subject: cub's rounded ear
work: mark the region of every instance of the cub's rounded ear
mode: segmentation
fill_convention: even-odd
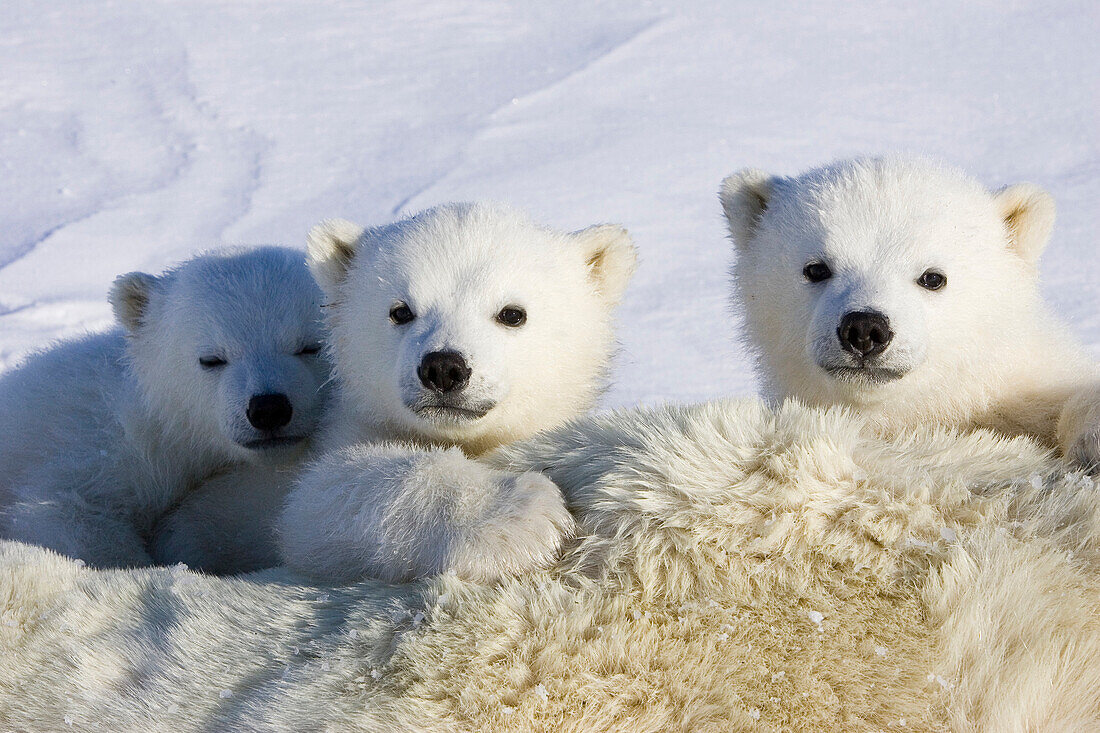
[[[130,333],[135,333],[142,324],[148,309],[151,296],[159,281],[157,277],[141,272],[132,272],[116,277],[110,289],[108,298],[117,321]]]
[[[720,187],[719,196],[733,241],[737,246],[746,246],[753,236],[772,195],[775,178],[758,169],[744,169],[725,178]]]
[[[364,231],[363,227],[342,219],[331,219],[323,221],[312,228],[308,235],[307,244],[308,264],[314,277],[323,291],[330,297],[336,289],[343,281],[359,247],[359,241]]]
[[[1019,183],[1002,188],[993,194],[995,202],[1009,238],[1010,248],[1028,263],[1035,265],[1049,242],[1055,219],[1056,209],[1053,198],[1040,187],[1029,183]]]
[[[629,281],[634,273],[637,261],[637,251],[627,230],[619,225],[603,224],[591,226],[570,235],[579,243],[591,279],[603,299],[611,305],[617,304],[621,298]]]

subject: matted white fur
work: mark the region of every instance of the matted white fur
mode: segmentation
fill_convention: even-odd
[[[582,530],[555,568],[489,587],[449,576],[399,587],[367,581],[344,587],[309,586],[282,569],[229,580],[206,577],[178,568],[94,572],[47,552],[15,544],[0,545],[0,727],[40,732],[92,726],[119,731],[259,730],[664,731],[1096,730],[1100,723],[1100,498],[1091,478],[1070,472],[1029,438],[920,430],[898,443],[870,436],[857,417],[787,404],[776,414],[751,401],[597,415],[494,454],[492,464],[507,471],[544,470],[565,492]]]
[[[268,467],[296,460],[313,435],[325,404],[328,364],[319,350],[321,335],[321,294],[305,266],[303,252],[266,246],[250,250],[238,249],[202,254],[156,277],[135,272],[117,278],[110,297],[121,328],[60,344],[35,355],[0,379],[0,537],[37,543],[98,566],[128,566],[152,563],[144,543],[157,519],[199,481],[231,466]],[[247,416],[253,395],[284,394],[292,411],[287,423],[271,430],[257,428]]]
[[[1100,463],[1100,373],[1065,327],[1049,313],[1038,291],[1038,261],[1051,236],[1055,212],[1052,197],[1033,184],[1017,184],[992,192],[959,171],[918,157],[846,160],[792,177],[772,176],[756,170],[745,170],[724,180],[719,194],[738,255],[733,269],[735,295],[746,316],[745,341],[758,358],[759,373],[769,396],[777,401],[791,396],[813,405],[847,405],[859,410],[886,433],[901,435],[921,424],[992,428],[1009,435],[1027,434],[1090,467]],[[871,312],[884,316],[892,337],[884,350],[863,360],[838,338],[846,313]],[[811,283],[803,271],[811,262],[828,267],[828,279]],[[918,284],[926,271],[945,276],[947,282],[936,290]]]

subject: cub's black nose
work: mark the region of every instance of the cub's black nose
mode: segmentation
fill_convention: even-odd
[[[846,314],[842,319],[837,331],[838,339],[845,350],[861,357],[867,357],[883,352],[895,334],[890,330],[888,319],[881,314],[873,311],[854,311]]]
[[[286,426],[291,420],[293,410],[292,404],[285,394],[277,393],[266,393],[252,396],[247,407],[246,414],[249,423],[258,430],[270,432]]]
[[[420,380],[425,387],[443,393],[459,391],[466,386],[472,372],[461,355],[455,352],[438,351],[429,353],[423,357],[422,361],[418,368],[417,373]]]

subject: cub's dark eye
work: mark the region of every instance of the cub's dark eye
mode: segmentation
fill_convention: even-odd
[[[203,356],[198,360],[201,367],[208,370],[212,370],[226,365],[227,361],[223,358],[218,356]]]
[[[320,344],[309,344],[311,345],[304,346],[296,352],[296,355],[301,356],[315,355],[319,353],[322,348]]]
[[[496,320],[503,325],[511,327],[518,327],[524,324],[527,319],[527,315],[524,309],[518,306],[506,306],[496,315]]]
[[[934,270],[927,270],[918,278],[917,283],[922,287],[931,291],[936,291],[941,289],[946,285],[947,279],[945,275]]]
[[[819,283],[832,277],[832,272],[828,265],[822,262],[811,262],[806,265],[803,270],[804,277],[811,283]]]
[[[397,302],[391,308],[389,314],[390,321],[397,325],[403,325],[412,321],[417,317],[408,305],[402,302]]]

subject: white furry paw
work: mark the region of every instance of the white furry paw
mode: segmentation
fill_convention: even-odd
[[[565,505],[561,491],[549,478],[538,472],[515,474],[494,471],[496,483],[491,509],[469,533],[455,540],[448,569],[465,579],[481,582],[489,582],[546,567],[555,560],[563,542],[574,531],[574,522]]]
[[[278,527],[280,549],[287,566],[316,578],[345,582],[367,577],[390,582],[407,582],[452,570],[466,579],[486,582],[548,565],[574,526],[559,488],[541,473],[518,474],[495,470],[456,449],[423,449],[391,444],[363,444],[328,454],[308,469],[288,499]]]

